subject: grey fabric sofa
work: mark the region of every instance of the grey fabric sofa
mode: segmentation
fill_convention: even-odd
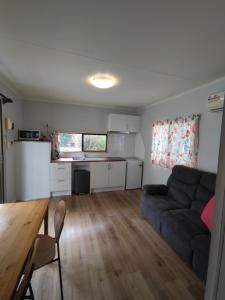
[[[202,171],[195,169],[182,166],[174,166],[172,173],[168,180],[167,185],[144,185],[141,202],[141,211],[143,216],[168,243],[183,260],[190,265],[200,278],[204,281],[206,280],[209,255],[210,239],[211,235],[204,223],[201,220],[201,213],[206,204],[211,198],[215,192],[216,174]]]

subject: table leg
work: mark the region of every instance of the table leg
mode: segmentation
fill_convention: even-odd
[[[44,220],[44,234],[47,235],[48,235],[48,222],[49,212],[49,208],[47,208],[47,209]]]

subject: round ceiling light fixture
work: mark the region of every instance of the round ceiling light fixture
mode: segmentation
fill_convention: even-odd
[[[106,89],[110,88],[114,86],[118,83],[118,80],[113,76],[109,74],[108,74],[99,73],[94,75],[89,78],[89,82],[94,86],[101,89]]]

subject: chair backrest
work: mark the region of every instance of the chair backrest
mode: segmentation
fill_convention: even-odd
[[[64,221],[66,213],[66,204],[64,200],[60,200],[56,208],[54,218],[55,237],[57,243],[59,241],[62,230],[64,225]]]
[[[28,285],[32,277],[33,272],[34,268],[34,258],[36,254],[39,241],[39,240],[37,237],[33,246],[28,255],[25,267],[22,275],[20,279],[20,281],[14,294],[13,300],[20,300],[24,298],[28,287]]]

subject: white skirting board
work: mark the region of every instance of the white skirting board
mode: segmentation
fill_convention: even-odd
[[[121,190],[125,190],[125,187],[110,187],[108,188],[91,188],[91,193],[100,192],[105,192],[114,191]]]
[[[71,190],[69,191],[63,191],[51,192],[51,196],[53,197],[62,196],[71,196]]]

